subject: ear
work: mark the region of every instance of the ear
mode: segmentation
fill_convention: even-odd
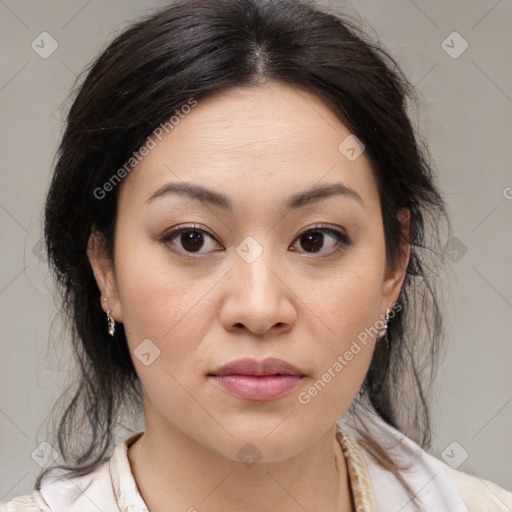
[[[410,210],[403,209],[398,212],[397,216],[400,223],[403,235],[403,242],[401,246],[401,251],[400,256],[396,264],[393,268],[387,268],[383,284],[382,308],[384,315],[387,307],[391,309],[398,299],[406,275],[406,271],[410,256],[410,246],[408,242],[409,238],[410,218]]]
[[[122,311],[119,298],[115,276],[113,262],[106,252],[103,236],[94,230],[92,230],[88,242],[87,251],[87,255],[93,271],[97,285],[100,291],[101,308],[106,312],[110,307],[111,313],[116,322],[122,322]]]

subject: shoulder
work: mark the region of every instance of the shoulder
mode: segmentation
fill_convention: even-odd
[[[123,442],[118,443],[111,457],[105,458],[91,471],[85,475],[68,478],[64,478],[64,472],[57,470],[43,478],[39,488],[34,490],[32,494],[28,494],[17,497],[8,502],[0,502],[0,512],[120,512],[120,508],[127,511],[126,500],[134,495],[138,495],[127,456],[127,449],[129,445],[142,435],[143,431],[135,434]],[[135,507],[131,506],[130,510],[146,510],[140,495]]]
[[[423,503],[438,511],[463,512],[510,512],[512,508],[512,493],[494,483],[452,468],[432,454],[426,451],[411,439],[379,418],[376,418],[375,423],[370,429],[374,437],[396,463],[409,467],[400,474]],[[392,510],[398,507],[403,512],[415,510],[407,494],[393,474],[379,465],[365,448],[361,447],[368,466],[371,481],[379,510]]]
[[[0,512],[52,512],[43,499],[38,491],[36,489],[32,494],[28,494],[16,497],[6,503],[0,503]]]
[[[95,470],[83,476],[64,479],[60,479],[56,476],[49,477],[43,481],[39,490],[35,490],[31,495],[24,495],[16,498],[5,504],[0,505],[0,512],[99,512],[119,512],[112,485],[108,460],[99,464]]]
[[[94,471],[82,476],[64,480],[60,480],[54,479],[43,483],[40,490],[42,496],[49,506],[52,512],[97,512],[98,509],[104,512],[119,512],[113,489],[111,477],[109,459],[99,464]]]
[[[505,511],[510,512],[512,509],[512,493],[490,481],[452,468],[440,460],[436,459],[439,464],[454,482],[470,512]]]

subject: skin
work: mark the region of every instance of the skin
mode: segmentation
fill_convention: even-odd
[[[140,493],[152,512],[196,509],[200,511],[255,511],[352,510],[346,462],[335,438],[335,422],[349,408],[367,373],[376,341],[372,336],[352,360],[306,405],[298,401],[299,392],[308,390],[365,329],[375,325],[397,301],[409,256],[408,246],[394,269],[386,266],[384,235],[377,187],[366,153],[350,162],[337,147],[351,133],[320,99],[309,92],[269,82],[263,86],[228,89],[202,100],[138,165],[120,184],[113,263],[104,256],[99,235],[91,234],[88,253],[106,309],[110,307],[116,322],[123,322],[132,359],[144,389],[145,433],[127,452]],[[263,359],[269,356],[281,358],[300,368],[305,375],[297,389],[273,402],[251,402],[232,396],[213,383],[207,374],[227,362],[244,357]],[[155,191],[168,182],[198,184],[228,195],[235,207],[232,213],[200,200],[168,194],[146,203]],[[322,199],[303,208],[286,212],[278,204],[293,193],[332,183],[342,183],[359,194],[363,202],[341,195]],[[207,232],[194,253],[179,234],[173,241],[160,241],[171,228],[198,224]],[[347,234],[351,243],[340,247],[334,236],[324,231],[323,243],[311,244],[302,233],[320,223],[328,223]],[[250,264],[235,251],[248,236],[254,238],[264,251]],[[147,338],[161,351],[159,357],[146,367],[133,352]],[[249,441],[261,452],[261,459],[252,468],[241,463],[236,454]],[[408,212],[400,212],[404,230],[408,230]]]

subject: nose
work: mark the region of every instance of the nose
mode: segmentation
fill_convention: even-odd
[[[296,303],[297,296],[293,289],[293,283],[289,273],[285,272],[270,250],[264,250],[253,262],[235,253],[233,267],[226,282],[225,296],[220,315],[221,323],[226,330],[232,332],[246,329],[255,334],[261,335],[288,332],[293,326],[297,319]]]

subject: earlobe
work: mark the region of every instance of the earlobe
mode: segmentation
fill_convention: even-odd
[[[90,235],[87,248],[87,256],[92,268],[101,297],[101,306],[104,311],[111,310],[111,315],[118,321],[122,321],[122,315],[118,297],[116,282],[113,267],[113,263],[105,251],[104,242],[102,235],[93,230]]]

